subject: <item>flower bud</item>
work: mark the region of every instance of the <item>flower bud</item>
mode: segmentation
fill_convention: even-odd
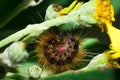
[[[53,19],[59,16],[59,12],[62,8],[62,6],[55,4],[53,4],[49,6],[46,11],[45,20],[48,20]]]
[[[28,69],[29,76],[33,78],[39,78],[41,74],[42,69],[38,66],[36,65],[33,66]]]
[[[11,60],[16,63],[21,62],[27,59],[29,55],[28,54],[25,48],[25,44],[22,42],[16,42],[12,44],[7,48],[8,54]]]
[[[16,66],[18,63],[23,61],[27,59],[29,55],[28,54],[25,48],[25,44],[22,42],[15,42],[12,44],[7,48],[5,50],[1,55],[1,59],[2,63],[7,65],[9,67],[16,67]]]

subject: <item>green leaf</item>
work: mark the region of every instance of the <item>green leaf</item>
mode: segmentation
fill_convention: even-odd
[[[114,75],[114,69],[110,69],[102,70],[102,71],[97,69],[97,70],[87,72],[83,72],[76,74],[72,74],[74,73],[67,72],[53,76],[48,77],[41,79],[38,80],[64,80],[62,79],[67,80],[117,80],[115,76],[114,77],[115,73]]]

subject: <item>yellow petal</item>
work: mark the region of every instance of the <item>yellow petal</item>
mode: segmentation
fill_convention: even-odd
[[[120,51],[117,52],[111,55],[111,58],[114,59],[118,59],[120,56]]]
[[[111,41],[110,48],[115,51],[115,54],[113,54],[110,56],[114,59],[118,58],[119,56],[120,58],[120,30],[112,26],[113,25],[108,22],[106,22],[107,33],[109,36]]]
[[[111,42],[110,48],[116,51],[120,51],[120,30],[112,26],[112,23],[111,25],[108,21],[106,24],[107,32],[108,36],[109,35]]]
[[[82,6],[83,2],[78,2],[72,10],[73,11],[78,9]]]
[[[119,54],[120,54],[118,51],[117,54],[114,50],[110,50],[108,51],[103,52],[105,53],[105,58],[109,59],[108,60],[108,65],[112,66],[116,68],[120,68],[120,66],[118,62],[116,61],[118,60],[114,60],[118,58],[118,55],[120,58]]]
[[[79,1],[75,0],[70,4],[70,6],[63,9],[59,12],[59,16],[60,15],[68,14],[76,4],[76,3]]]
[[[79,2],[76,0],[74,0],[69,6],[63,9],[59,12],[59,15],[63,15],[67,14],[72,11],[79,9],[83,3],[84,2]]]

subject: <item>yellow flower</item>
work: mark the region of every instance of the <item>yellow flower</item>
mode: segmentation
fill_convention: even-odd
[[[100,23],[99,27],[100,26],[102,30],[102,31],[106,31],[106,32],[109,36],[111,42],[110,47],[111,50],[107,51],[109,52],[105,52],[106,54],[109,53],[110,56],[108,57],[112,60],[111,63],[112,65],[118,68],[120,68],[120,65],[117,63],[117,59],[120,58],[120,30],[116,28],[113,26],[112,25],[112,21],[115,21],[114,16],[114,11],[112,5],[110,4],[110,0],[98,0],[96,6],[96,12],[94,14],[95,19],[97,19]],[[115,59],[116,61],[114,61]]]
[[[119,56],[120,58],[120,38],[119,33],[120,35],[120,30],[116,28],[113,26],[112,25],[112,21],[116,20],[114,18],[114,11],[112,5],[110,4],[110,0],[98,0],[96,6],[96,13],[95,11],[94,17],[99,21],[101,22],[99,23],[103,24],[99,26],[103,29],[102,30],[106,31],[105,30],[106,28],[107,33],[109,36],[111,41],[110,48],[115,51],[115,55],[114,53],[111,57],[114,59],[118,58]]]

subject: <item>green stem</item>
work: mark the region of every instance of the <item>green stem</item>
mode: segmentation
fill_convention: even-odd
[[[14,41],[18,41],[19,40],[25,36],[29,34],[34,32],[38,32],[38,34],[42,33],[43,31],[48,29],[53,26],[57,26],[61,24],[72,22],[74,19],[70,18],[72,17],[66,16],[61,16],[63,17],[59,17],[57,18],[52,20],[46,21],[40,24],[29,25],[24,29],[19,31],[4,39],[0,41],[0,48],[1,48],[6,45]]]
[[[90,2],[88,2],[81,6],[80,9],[77,10],[72,12],[67,15],[58,17],[57,18],[46,21],[40,24],[29,25],[24,29],[22,30],[17,32],[10,36],[5,39],[4,38],[1,42],[0,40],[0,48],[1,48],[6,45],[14,41],[18,41],[19,40],[25,36],[29,34],[36,33],[36,35],[37,35],[43,32],[43,31],[48,29],[53,26],[58,26],[62,24],[68,23],[72,23],[76,25],[83,25],[78,27],[87,27],[87,26],[89,27],[93,24],[97,24],[97,20],[93,17],[94,11],[94,0],[92,4],[91,0]],[[88,9],[89,8],[91,9]]]
[[[24,0],[12,11],[2,20],[1,20],[0,24],[0,28],[2,28],[2,27],[6,25],[4,24],[6,24],[11,20],[22,11],[27,8],[31,6],[34,6],[38,4],[31,4],[32,1],[30,0]],[[43,0],[41,0],[41,1],[42,1]]]

